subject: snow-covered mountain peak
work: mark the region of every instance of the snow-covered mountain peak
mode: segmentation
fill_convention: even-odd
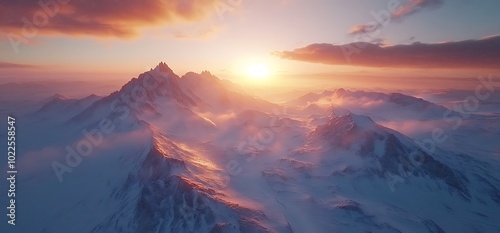
[[[210,71],[206,70],[204,71],[201,72],[203,73],[199,74],[203,77],[211,77],[209,78],[214,77],[216,76],[212,75]]]
[[[67,97],[63,95],[59,94],[56,94],[51,97],[53,99],[67,99]]]
[[[382,127],[378,125],[370,118],[366,116],[358,115],[348,112],[338,115],[333,114],[326,124],[320,125],[311,133],[311,142],[316,143],[329,145],[335,148],[349,149],[355,144],[361,143],[367,140],[371,140],[379,136],[387,134]]]
[[[392,93],[388,94],[388,100],[393,103],[403,106],[415,105],[419,106],[423,108],[428,107],[432,107],[433,104],[420,98],[418,98],[402,94],[403,93],[399,93],[395,92],[397,93]]]
[[[209,83],[213,85],[218,85],[213,87],[214,88],[225,88],[223,82],[222,84],[222,80],[217,77],[210,72],[210,71],[205,70],[200,73],[193,72],[189,72],[185,74],[185,75],[181,77],[181,83],[185,84],[196,85],[206,85]]]
[[[370,130],[376,129],[377,125],[370,117],[362,115],[358,115],[350,112],[344,109],[336,109],[331,113],[331,118],[327,123],[326,127],[332,130],[338,129],[339,127],[343,128],[348,127],[353,127],[357,129]]]
[[[102,97],[99,96],[94,94],[92,94],[82,99],[84,101],[92,101],[94,102],[102,98]]]
[[[70,99],[69,98],[61,94],[57,94],[59,93],[55,94],[49,97],[46,98],[41,102],[45,103],[54,102],[54,101],[56,102],[66,100]]]
[[[257,110],[266,112],[270,112],[275,105],[273,104],[254,97],[243,92],[242,89],[235,84],[227,80],[220,79],[208,71],[204,71],[199,74],[194,72],[189,72],[187,73],[179,79],[179,84],[183,91],[196,102],[201,111],[207,111],[220,113],[223,112],[240,112],[249,109]]]
[[[148,101],[153,101],[159,98],[168,96],[172,100],[176,101],[187,106],[193,106],[197,104],[189,97],[185,94],[179,84],[180,78],[164,63],[160,63],[154,70],[143,73],[137,78],[134,78],[122,87],[118,94],[121,96],[130,96],[137,100]]]
[[[339,95],[341,95],[347,92],[351,92],[347,90],[344,89],[344,88],[341,88],[337,89],[333,92]],[[324,91],[325,94],[328,93],[328,92],[325,93]],[[330,93],[331,95],[331,92],[329,92]]]
[[[167,73],[174,73],[172,69],[164,62],[160,62],[155,68],[155,69],[153,70],[162,72]]]

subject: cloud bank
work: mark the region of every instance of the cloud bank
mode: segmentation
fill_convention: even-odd
[[[0,30],[9,32],[30,34],[31,33],[54,34],[99,36],[114,37],[131,37],[138,34],[138,30],[144,27],[165,24],[180,20],[194,21],[202,19],[207,15],[217,13],[217,0],[14,0],[0,0]]]
[[[398,45],[382,47],[376,44],[360,42],[356,43],[342,45],[326,44],[313,44],[290,51],[285,51],[275,52],[276,55],[284,59],[335,65],[345,65],[371,67],[420,68],[485,68],[498,69],[500,66],[500,34],[477,40],[471,40],[431,44],[415,43],[408,45]]]

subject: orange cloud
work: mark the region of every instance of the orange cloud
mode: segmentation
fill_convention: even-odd
[[[376,44],[360,42],[356,43],[342,45],[324,44],[312,44],[305,47],[296,49],[292,51],[286,51],[276,52],[275,55],[285,59],[327,64],[336,65],[345,65],[371,67],[390,67],[413,68],[481,68],[498,69],[500,66],[500,36],[492,36],[478,40],[471,40],[455,42],[448,42],[432,44],[416,43],[408,45],[380,46]]]
[[[410,1],[403,5],[396,8],[392,15],[393,18],[401,18],[415,13],[425,8],[429,8],[441,6],[443,4],[443,0],[410,0]]]
[[[352,35],[361,34],[365,34],[376,31],[376,30],[380,29],[382,25],[380,24],[372,24],[374,25],[366,24],[358,24],[354,26],[349,30],[349,34]]]
[[[20,0],[16,1],[4,0],[0,9],[0,30],[20,34],[55,34],[124,37],[131,37],[137,35],[139,30],[144,27],[165,24],[180,20],[194,21],[202,19],[208,15],[216,13],[218,0]]]

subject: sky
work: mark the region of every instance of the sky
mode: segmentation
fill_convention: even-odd
[[[500,62],[500,1],[490,0],[232,0],[44,0],[36,0],[0,0],[0,82],[10,80],[60,78],[68,80],[78,79],[89,80],[126,80],[152,68],[161,61],[166,62],[179,76],[189,71],[199,72],[207,70],[220,77],[239,82],[247,79],[249,67],[259,64],[268,72],[267,82],[277,84],[287,79],[302,83],[311,83],[310,80],[339,81],[331,77],[348,77],[361,82],[368,77],[385,77],[412,78],[420,76],[466,78],[497,72]]]

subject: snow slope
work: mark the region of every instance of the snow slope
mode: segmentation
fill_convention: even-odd
[[[499,138],[497,128],[482,124],[474,114],[452,137],[467,131],[469,138],[492,137],[481,142],[458,137],[454,148],[443,142],[431,150],[417,138],[398,132],[397,127],[386,127],[387,121],[438,121],[447,108],[407,95],[356,91],[336,90],[299,97],[282,106],[258,99],[241,91],[233,84],[221,80],[207,72],[187,74],[179,78],[164,62],[135,78],[118,90],[105,97],[90,96],[79,100],[56,96],[46,101],[38,110],[19,116],[19,156],[18,225],[14,228],[0,223],[1,232],[274,232],[498,232],[500,228],[500,179],[498,158],[477,148],[494,149]],[[2,180],[0,191],[5,193],[6,182]],[[471,130],[480,125],[484,131]],[[70,169],[61,173],[61,165]]]

